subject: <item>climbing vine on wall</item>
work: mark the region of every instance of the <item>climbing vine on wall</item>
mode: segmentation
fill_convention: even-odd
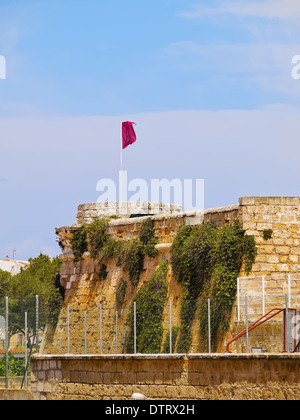
[[[119,284],[117,289],[116,296],[117,310],[119,311],[122,309],[125,298],[127,287],[127,282],[124,280],[122,280]]]
[[[175,239],[171,248],[171,261],[173,272],[178,282],[183,283],[183,290],[180,316],[181,320],[181,329],[178,346],[178,352],[188,352],[192,342],[192,326],[199,298],[202,302],[200,309],[200,326],[202,338],[205,342],[207,335],[207,299],[211,298],[213,304],[211,309],[212,329],[212,336],[216,338],[219,328],[226,329],[228,325],[228,320],[236,295],[236,281],[243,264],[247,275],[251,270],[257,252],[254,236],[246,236],[238,220],[235,220],[231,225],[218,228],[213,223],[209,222],[199,226],[183,226]]]
[[[136,303],[137,349],[137,353],[159,353],[161,350],[161,345],[163,337],[163,331],[162,320],[163,310],[166,302],[168,287],[168,282],[167,277],[169,269],[169,265],[167,261],[162,261],[153,275],[138,292],[135,299]],[[134,312],[133,305],[132,303],[128,316],[127,323],[129,326],[129,332],[126,337],[125,344],[125,351],[128,353],[133,353],[134,349]]]
[[[86,229],[84,228],[79,229],[81,230],[76,231],[73,235],[71,239],[71,245],[73,253],[75,258],[75,262],[78,262],[79,260],[85,252],[87,252],[88,248],[87,237]]]

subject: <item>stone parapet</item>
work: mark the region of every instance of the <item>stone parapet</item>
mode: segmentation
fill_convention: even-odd
[[[65,355],[61,356],[49,355],[34,355],[31,362],[32,370],[32,395],[35,400],[44,399],[51,400],[119,400],[130,400],[134,392],[138,392],[153,400],[190,400],[194,399],[205,400],[271,400],[300,399],[300,393],[299,377],[300,371],[300,354],[278,354],[274,355],[260,354],[245,354],[241,355],[225,354],[178,354],[176,355],[112,355],[108,356],[94,355]]]
[[[94,203],[86,203],[78,206],[78,211],[76,216],[78,220],[77,220],[76,224],[80,225],[83,224],[89,224],[98,219],[102,218],[117,217],[128,218],[132,215],[145,214],[155,215],[162,214],[170,214],[177,213],[182,211],[182,206],[174,204],[166,204],[159,202],[98,202]]]

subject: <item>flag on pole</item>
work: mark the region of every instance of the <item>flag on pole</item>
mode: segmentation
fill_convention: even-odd
[[[126,121],[128,122],[122,122],[122,149],[124,149],[135,142],[136,142],[136,134],[134,130],[133,125],[137,125],[133,122]]]

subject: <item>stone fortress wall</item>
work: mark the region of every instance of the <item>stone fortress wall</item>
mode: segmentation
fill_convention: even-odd
[[[92,203],[79,206],[77,216],[78,220],[74,225],[57,228],[56,232],[63,252],[61,256],[63,264],[61,270],[61,281],[66,289],[65,301],[56,330],[46,336],[43,349],[45,353],[66,353],[66,328],[67,308],[69,304],[72,328],[70,332],[70,343],[76,343],[76,352],[83,351],[83,315],[85,310],[89,319],[88,353],[99,354],[99,307],[101,302],[103,310],[103,322],[107,327],[103,334],[103,352],[110,352],[114,335],[114,321],[116,306],[116,290],[121,280],[128,281],[124,306],[119,315],[119,326],[120,336],[125,334],[129,304],[133,301],[137,291],[151,276],[161,261],[165,259],[170,260],[170,247],[177,233],[184,223],[197,224],[203,221],[212,221],[218,226],[227,225],[238,217],[246,234],[255,236],[258,254],[248,278],[244,272],[240,273],[241,295],[258,296],[257,300],[253,299],[251,321],[261,316],[261,303],[262,277],[265,277],[265,291],[274,297],[267,301],[276,306],[276,295],[287,293],[288,274],[290,274],[290,289],[293,294],[300,294],[300,215],[300,197],[242,197],[237,205],[205,210],[203,216],[198,212],[181,212],[179,207],[165,208],[158,204],[152,205],[144,202],[144,207],[125,204],[122,208],[118,208],[116,203]],[[111,220],[109,224],[109,232],[115,239],[128,240],[138,236],[144,217],[129,218],[130,214],[157,214],[153,218],[155,229],[155,234],[158,238],[158,255],[154,258],[145,258],[144,267],[138,287],[132,286],[128,280],[128,276],[121,267],[117,267],[115,261],[110,260],[107,267],[108,275],[106,279],[99,281],[98,274],[101,267],[86,252],[79,262],[75,263],[70,244],[71,235],[84,223],[88,224],[100,217],[110,217],[116,215],[121,218]],[[266,351],[279,351],[282,339],[281,319],[276,319],[262,327],[255,344],[260,346],[260,336],[269,337],[269,341],[265,345]],[[175,281],[170,270],[168,277],[169,283],[168,297],[167,301],[172,300],[173,325],[180,325],[180,307],[181,285]],[[220,340],[218,351],[225,352],[225,342],[243,328],[243,320],[237,318],[237,305],[232,312],[231,327],[226,336]],[[190,352],[199,352],[199,327],[196,320],[193,327],[193,344]],[[163,319],[164,330],[168,332],[169,312],[166,304]],[[271,237],[267,239],[263,238],[265,231],[269,231]],[[238,351],[243,350],[243,341],[239,347],[232,348]]]

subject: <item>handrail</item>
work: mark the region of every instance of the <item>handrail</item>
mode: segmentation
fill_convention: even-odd
[[[286,308],[273,308],[272,310],[268,312],[253,323],[248,327],[248,332],[249,332],[262,324],[267,321],[271,319],[280,313],[286,310],[284,309]],[[247,334],[247,329],[245,329],[238,334],[232,339],[227,343],[226,349],[226,353],[231,353],[229,350],[229,346],[235,341],[243,336]],[[277,312],[270,316],[270,314],[275,311]]]
[[[293,352],[294,353],[300,353],[300,340],[299,342],[295,348]]]

